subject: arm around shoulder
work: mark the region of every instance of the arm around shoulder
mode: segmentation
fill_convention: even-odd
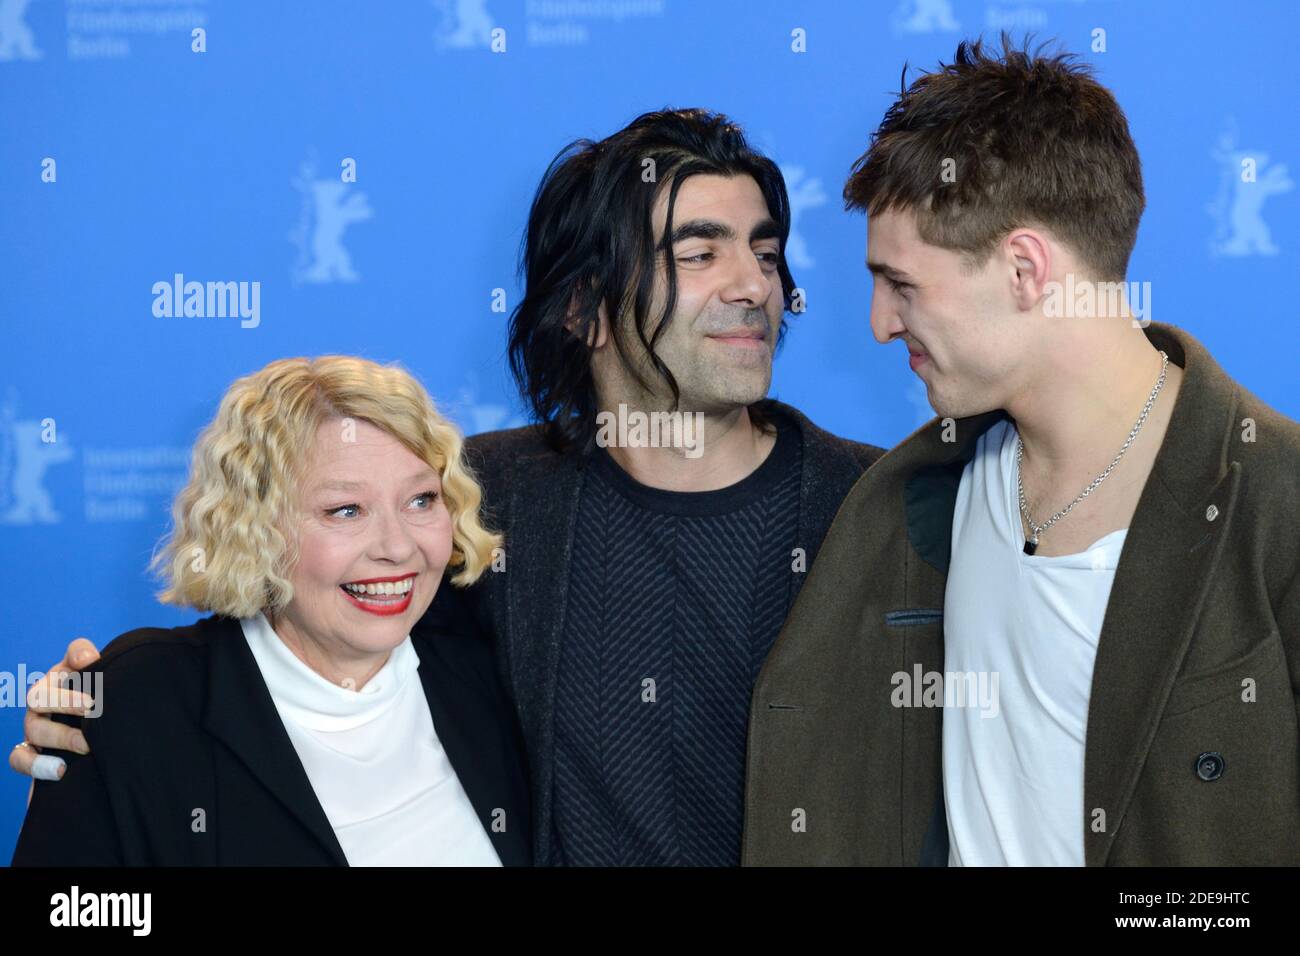
[[[75,725],[81,723],[93,750],[89,755],[57,752],[66,762],[66,771],[60,781],[36,781],[14,854],[11,866],[77,867],[90,866],[123,866],[125,862],[109,794],[97,760],[93,720],[59,717],[58,721]]]

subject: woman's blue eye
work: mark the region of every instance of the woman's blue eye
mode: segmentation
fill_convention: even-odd
[[[350,518],[356,517],[360,512],[361,508],[359,504],[354,503],[325,510],[326,515],[333,517]],[[438,498],[440,492],[429,490],[418,495],[411,499],[412,503],[422,510],[428,510]],[[428,502],[423,504],[420,502]]]

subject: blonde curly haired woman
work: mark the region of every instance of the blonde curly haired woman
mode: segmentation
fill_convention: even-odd
[[[487,569],[501,540],[479,523],[480,488],[461,459],[461,436],[437,411],[422,386],[406,371],[357,358],[282,359],[233,384],[195,447],[189,481],[174,503],[174,529],[153,562],[166,581],[160,600],[211,614],[190,627],[137,629],[114,639],[94,668],[103,675],[96,716],[80,719],[89,755],[64,754],[66,770],[58,781],[37,781],[15,855],[15,865],[494,865],[530,863],[527,782],[512,710],[502,694],[488,648],[467,635],[410,635],[448,571],[451,586],[468,586]]]

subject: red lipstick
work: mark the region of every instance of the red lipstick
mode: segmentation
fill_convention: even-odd
[[[340,585],[339,589],[348,601],[358,609],[377,616],[394,616],[405,612],[410,606],[414,591],[414,585],[402,595],[360,595],[348,590],[345,585]],[[346,582],[353,585],[366,585],[392,583],[416,578],[417,573],[413,572],[404,574]]]

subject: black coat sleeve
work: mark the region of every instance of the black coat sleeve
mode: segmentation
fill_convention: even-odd
[[[56,781],[37,780],[13,856],[12,866],[82,867],[87,866],[122,866],[126,863],[108,791],[97,759],[94,720],[55,715],[56,721],[81,727],[92,750],[88,755],[49,749],[42,752],[63,758],[67,766],[63,778]]]

